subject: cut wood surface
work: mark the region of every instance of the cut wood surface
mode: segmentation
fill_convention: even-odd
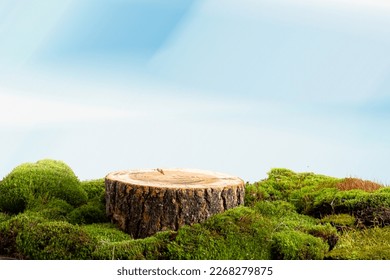
[[[135,238],[143,238],[163,230],[176,230],[184,224],[191,224],[203,221],[213,215],[244,203],[244,182],[240,178],[221,173],[190,169],[157,169],[146,170],[128,170],[113,172],[106,176],[106,207],[107,213],[112,222],[117,224],[122,230],[130,234]]]

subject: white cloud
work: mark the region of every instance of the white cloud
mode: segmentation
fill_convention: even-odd
[[[161,87],[157,88],[151,87],[135,87],[124,89],[118,88],[114,86],[100,87],[93,86],[89,87],[75,86],[68,86],[65,91],[46,85],[41,87],[41,94],[37,94],[37,84],[29,90],[18,90],[7,88],[0,88],[0,127],[13,127],[58,124],[105,121],[135,121],[141,123],[148,121],[154,122],[184,120],[204,120],[210,118],[219,121],[225,117],[232,117],[243,114],[249,110],[253,110],[253,104],[235,99],[215,97],[215,98],[187,90],[185,94],[178,89]]]
[[[0,89],[0,126],[14,127],[19,126],[27,126],[43,124],[48,124],[72,122],[94,121],[99,120],[110,120],[129,117],[135,117],[139,114],[113,108],[101,106],[91,106],[68,102],[52,100],[48,98],[36,97],[14,94],[10,94],[8,91]]]

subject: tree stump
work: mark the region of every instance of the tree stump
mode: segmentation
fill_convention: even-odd
[[[240,178],[220,173],[188,169],[153,169],[151,170],[129,170],[113,172],[107,175],[105,179],[106,189],[106,211],[112,222],[118,225],[120,229],[136,238],[143,238],[152,235],[157,232],[170,229],[176,230],[183,225],[189,225],[203,221],[211,216],[244,203],[245,184]]]

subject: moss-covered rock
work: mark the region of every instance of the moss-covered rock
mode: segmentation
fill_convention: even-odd
[[[47,159],[32,163],[25,163],[20,165],[14,169],[5,177],[0,185],[0,210],[5,212],[14,213],[23,212],[33,200],[39,197],[44,197],[47,199],[55,198],[62,199],[71,205],[76,206],[86,203],[87,199],[87,194],[81,186],[78,179],[70,168],[64,163],[60,161]]]
[[[178,232],[173,241],[168,244],[168,259],[182,260],[223,259],[227,258],[223,256],[227,254],[226,247],[223,241],[221,236],[214,234],[209,230],[203,227],[199,223],[191,226],[184,226],[178,230]]]

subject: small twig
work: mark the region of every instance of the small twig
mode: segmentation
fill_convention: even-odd
[[[164,171],[162,169],[158,168],[156,170],[160,173],[164,175],[165,175]]]

